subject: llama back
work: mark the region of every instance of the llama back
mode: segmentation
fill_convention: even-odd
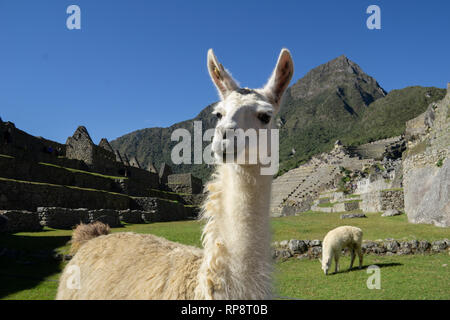
[[[363,232],[360,228],[356,227],[350,227],[352,228],[353,240],[354,243],[359,244],[360,247],[362,243],[363,234]]]
[[[201,249],[176,243],[151,235],[128,233],[116,233],[92,239],[81,246],[79,250],[64,270],[60,280],[58,291],[56,299],[62,300],[71,299],[194,299],[193,293],[196,286],[198,269],[203,255]],[[69,284],[72,280],[74,275],[73,269],[79,270],[79,289],[71,289]]]
[[[350,226],[342,226],[334,229],[328,232],[323,241],[323,248],[332,248],[336,247],[337,251],[353,243],[356,244],[362,244],[362,239],[363,233],[361,229],[356,227]]]

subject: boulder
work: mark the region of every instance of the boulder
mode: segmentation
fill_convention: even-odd
[[[402,214],[399,210],[393,209],[389,209],[385,211],[382,215],[382,217],[387,217],[400,215]]]
[[[396,253],[398,250],[400,246],[398,242],[394,240],[392,240],[384,242],[383,246],[385,247],[387,252],[389,252]]]
[[[355,213],[351,214],[343,214],[339,217],[342,219],[357,218],[367,218],[367,216],[363,213]]]
[[[428,241],[424,240],[423,240],[419,242],[419,245],[417,249],[418,252],[422,252],[422,253],[428,250],[431,246],[431,245]]]
[[[289,241],[288,246],[289,250],[294,254],[295,253],[303,253],[307,251],[307,247],[305,243],[302,241],[293,239]]]
[[[432,242],[431,246],[431,250],[434,252],[438,252],[445,251],[446,248],[447,250],[447,244],[445,240],[438,240],[433,242]]]
[[[319,257],[321,255],[322,251],[322,247],[320,246],[313,246],[315,247],[311,247],[309,251],[309,255],[312,257]]]

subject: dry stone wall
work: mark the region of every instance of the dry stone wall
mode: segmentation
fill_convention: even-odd
[[[109,226],[113,228],[121,226],[119,215],[119,211],[110,209],[99,209],[97,210],[89,210],[89,213],[88,218],[89,222],[99,221],[109,225]]]
[[[5,181],[0,178],[0,209],[9,209],[13,208],[23,210],[36,211],[38,207],[46,206],[51,207],[82,208],[97,209],[108,208],[121,210],[130,208],[132,199],[128,196],[116,193],[72,187],[67,187],[55,185],[12,181]]]
[[[38,214],[36,212],[32,212],[23,210],[0,210],[0,232],[10,233],[23,232],[29,232],[39,231],[43,228],[40,223]]]
[[[90,223],[89,214],[89,210],[84,208],[73,209],[57,207],[38,207],[37,211],[41,225],[44,226],[56,229],[71,229],[78,224],[83,223]]]
[[[167,180],[168,187],[175,192],[179,193],[190,194],[197,194],[201,193],[203,188],[201,180],[195,177],[189,173],[184,174],[174,174],[168,175]]]
[[[385,255],[399,255],[422,254],[428,254],[446,252],[450,252],[450,240],[448,239],[436,240],[431,242],[426,240],[415,240],[403,241],[392,239],[385,239],[387,240],[371,241],[372,240],[364,241],[363,240],[362,249],[363,254]],[[302,240],[292,239],[272,243],[272,255],[274,259],[285,259],[294,257],[300,259],[316,259],[322,256],[322,241],[318,240]],[[342,254],[346,255],[350,254],[348,249],[343,249]]]
[[[364,212],[383,212],[387,210],[394,209],[400,211],[404,211],[404,194],[402,189],[394,189],[392,190],[385,190],[367,193],[361,195],[362,201],[360,204],[360,209]]]

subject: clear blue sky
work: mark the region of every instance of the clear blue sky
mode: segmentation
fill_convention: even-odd
[[[0,116],[27,132],[61,142],[71,135],[78,125],[86,125],[95,143],[103,136],[110,140],[137,129],[158,126],[168,126],[176,122],[192,118],[205,106],[217,100],[217,95],[206,71],[206,51],[212,46],[221,61],[245,87],[258,87],[264,84],[271,72],[281,47],[287,47],[292,51],[295,65],[295,82],[312,68],[344,53],[388,90],[414,85],[445,87],[450,78],[450,0],[409,1],[367,1],[363,0],[347,1],[283,1],[234,1],[230,0],[212,1],[189,0],[177,1],[111,0],[42,0],[36,1],[0,0]],[[381,30],[368,30],[366,26],[366,7],[375,3],[381,7]],[[67,30],[66,25],[66,7],[76,3],[81,9],[81,30]]]

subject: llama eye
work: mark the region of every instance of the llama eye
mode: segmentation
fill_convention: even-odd
[[[258,119],[262,122],[266,124],[270,123],[271,117],[269,114],[265,113],[261,113],[259,114],[258,115]]]
[[[216,113],[215,114],[218,119],[220,119],[222,118],[222,114],[218,112]]]

